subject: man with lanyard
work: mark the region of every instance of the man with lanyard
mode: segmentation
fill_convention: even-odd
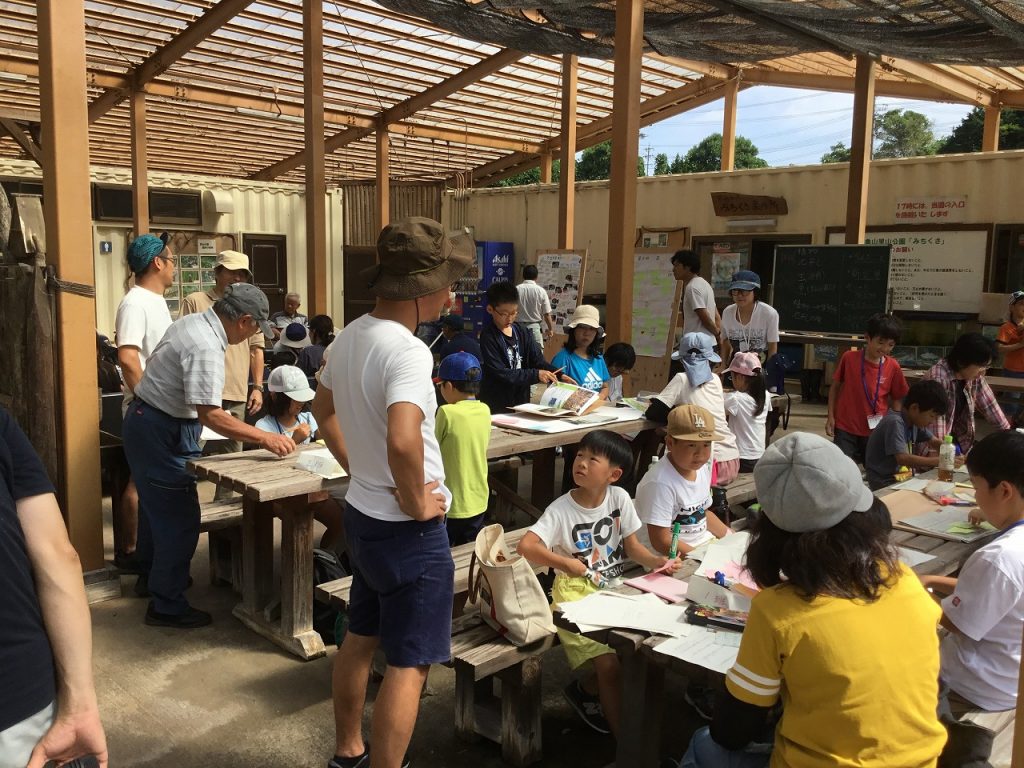
[[[263,334],[255,334],[239,343],[230,344],[225,354],[224,387],[222,398],[222,408],[240,421],[244,421],[246,413],[257,414],[263,407],[264,345]],[[221,297],[228,286],[245,282],[252,283],[248,256],[238,251],[227,250],[218,254],[215,270],[215,286],[211,290],[195,292],[185,298],[181,306],[181,316],[207,311]],[[242,450],[242,442],[235,440],[218,440],[211,443],[204,451],[207,455],[234,453]],[[231,491],[218,485],[214,498],[218,500],[231,497]],[[248,388],[250,375],[253,387],[250,395]]]
[[[452,496],[444,483],[444,469],[434,423],[436,403],[432,378],[433,354],[412,333],[423,320],[436,320],[449,296],[449,289],[475,261],[475,244],[465,234],[449,239],[439,223],[422,217],[395,221],[381,232],[377,245],[379,263],[362,272],[376,298],[374,310],[348,324],[334,342],[313,402],[313,413],[328,447],[352,478],[346,495],[345,530],[353,570],[348,631],[332,666],[336,745],[328,768],[364,768],[371,764],[379,768],[398,768],[406,763],[404,757],[418,714],[420,695],[430,665],[450,660],[454,569],[444,519]],[[368,677],[374,652],[380,646],[388,665],[374,705],[370,744],[363,739],[362,726]]]
[[[519,297],[519,314],[520,320],[532,334],[539,347],[543,349],[545,341],[550,338],[554,330],[551,302],[546,290],[535,282],[539,274],[537,266],[529,264],[523,267],[523,282],[516,287]],[[542,331],[542,321],[547,326]]]
[[[153,352],[126,415],[123,430],[125,452],[138,489],[142,512],[139,531],[138,560],[149,564],[148,589],[151,599],[145,618],[146,624],[189,629],[211,623],[210,614],[190,606],[184,594],[189,582],[189,565],[199,537],[200,511],[195,478],[186,471],[186,461],[200,457],[198,438],[203,425],[230,439],[255,443],[282,457],[296,448],[290,437],[263,432],[231,416],[221,406],[225,372],[224,354],[230,344],[242,344],[259,331],[269,338],[272,331],[268,321],[269,305],[264,292],[252,285],[241,283],[225,287],[222,297],[201,314],[188,315],[173,323]]]

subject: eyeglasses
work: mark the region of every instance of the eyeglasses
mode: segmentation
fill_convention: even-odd
[[[492,308],[492,311],[495,316],[503,318],[512,318],[517,316],[518,312],[518,307],[512,310],[507,312],[498,311]]]
[[[164,261],[169,262],[173,267],[177,262],[177,257],[171,256],[160,255],[159,258],[163,259]]]

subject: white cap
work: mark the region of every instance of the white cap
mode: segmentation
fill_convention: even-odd
[[[302,370],[294,366],[284,365],[274,369],[270,375],[268,383],[269,391],[285,394],[293,400],[300,402],[310,402],[315,396],[315,391],[310,388],[308,380]]]

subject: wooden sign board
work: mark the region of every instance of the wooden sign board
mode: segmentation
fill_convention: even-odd
[[[712,192],[711,196],[715,215],[721,217],[755,215],[788,215],[788,204],[784,197],[777,197],[726,192]]]

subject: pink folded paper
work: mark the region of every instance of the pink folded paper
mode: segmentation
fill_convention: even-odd
[[[687,583],[658,571],[654,571],[643,576],[625,580],[625,584],[640,590],[654,594],[661,598],[674,603],[682,602],[685,598],[687,593]]]
[[[759,588],[753,580],[749,572],[734,561],[730,561],[720,568],[727,581],[739,583],[752,590],[759,591]],[[710,568],[703,572],[709,578],[713,579],[715,574]]]

